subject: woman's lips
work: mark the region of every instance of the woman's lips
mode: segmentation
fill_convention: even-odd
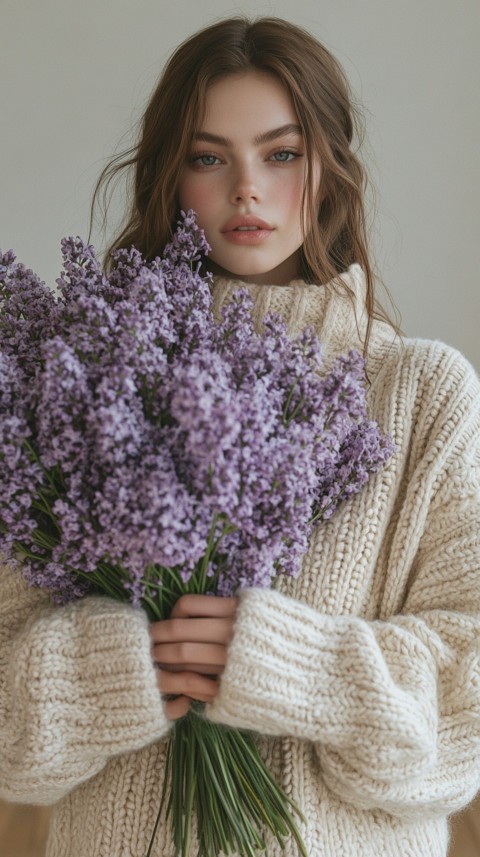
[[[222,231],[223,236],[230,242],[239,245],[257,245],[267,240],[272,233],[273,229],[267,229],[255,228],[257,229],[241,230],[238,229]]]
[[[229,219],[221,230],[222,235],[230,242],[239,245],[257,245],[263,243],[271,235],[273,228],[270,223],[253,214],[236,214]]]

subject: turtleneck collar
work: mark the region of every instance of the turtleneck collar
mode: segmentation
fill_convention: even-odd
[[[230,302],[234,291],[245,288],[253,300],[253,316],[256,329],[260,331],[264,315],[270,312],[279,313],[286,323],[289,334],[295,336],[308,325],[313,325],[324,346],[325,358],[346,352],[351,347],[362,349],[367,326],[368,318],[365,306],[366,284],[364,272],[358,264],[353,264],[339,277],[323,285],[309,284],[299,279],[284,285],[262,285],[215,276],[211,286],[214,314],[219,319],[222,306]]]

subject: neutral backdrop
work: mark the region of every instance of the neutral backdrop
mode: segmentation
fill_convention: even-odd
[[[217,0],[74,0],[0,0],[2,29],[0,60],[0,248],[13,248],[18,256],[52,286],[61,268],[60,240],[65,234],[87,236],[90,201],[94,183],[106,159],[133,139],[134,129],[166,59],[177,44],[195,30],[230,14],[275,15],[305,26],[332,50],[344,67],[366,114],[368,143],[364,152],[376,190],[376,255],[381,272],[401,312],[407,334],[446,340],[462,351],[480,369],[479,307],[480,187],[479,145],[480,39],[480,3],[476,0],[361,0],[313,0],[260,2]],[[113,204],[118,215],[122,207],[121,188]],[[101,250],[102,235],[94,233],[92,241]]]

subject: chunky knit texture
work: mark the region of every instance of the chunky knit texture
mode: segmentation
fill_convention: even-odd
[[[474,370],[458,352],[440,343],[397,339],[386,324],[374,324],[368,361],[370,413],[398,444],[394,458],[360,493],[314,532],[299,578],[278,581],[274,590],[244,589],[218,697],[204,712],[210,720],[257,731],[262,756],[287,792],[299,803],[307,820],[302,832],[310,857],[446,857],[448,842],[448,815],[470,803],[480,786],[480,390]],[[52,607],[44,593],[28,589],[19,576],[4,566],[0,573],[0,795],[8,800],[56,804],[47,857],[145,857],[161,791],[168,723],[157,687],[144,614],[104,598],[88,598],[72,607]],[[356,265],[345,276],[354,300],[337,289],[295,282],[287,286],[248,285],[258,326],[267,310],[281,312],[293,334],[312,323],[324,343],[326,363],[359,344],[365,330],[364,277]],[[213,287],[216,313],[239,284],[217,279]],[[158,857],[172,857],[173,849],[167,825],[162,824],[154,854]],[[267,857],[296,856],[292,843],[283,851],[271,841]]]

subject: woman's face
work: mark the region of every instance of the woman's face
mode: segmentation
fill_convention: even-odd
[[[211,85],[207,94],[205,117],[195,136],[188,160],[181,173],[178,192],[180,205],[183,210],[193,209],[212,249],[209,255],[210,267],[214,273],[256,283],[284,284],[300,275],[300,248],[303,242],[301,203],[307,167],[304,141],[290,94],[274,76],[259,72],[249,72],[241,75],[231,75]],[[317,189],[321,170],[316,165],[313,180]]]

